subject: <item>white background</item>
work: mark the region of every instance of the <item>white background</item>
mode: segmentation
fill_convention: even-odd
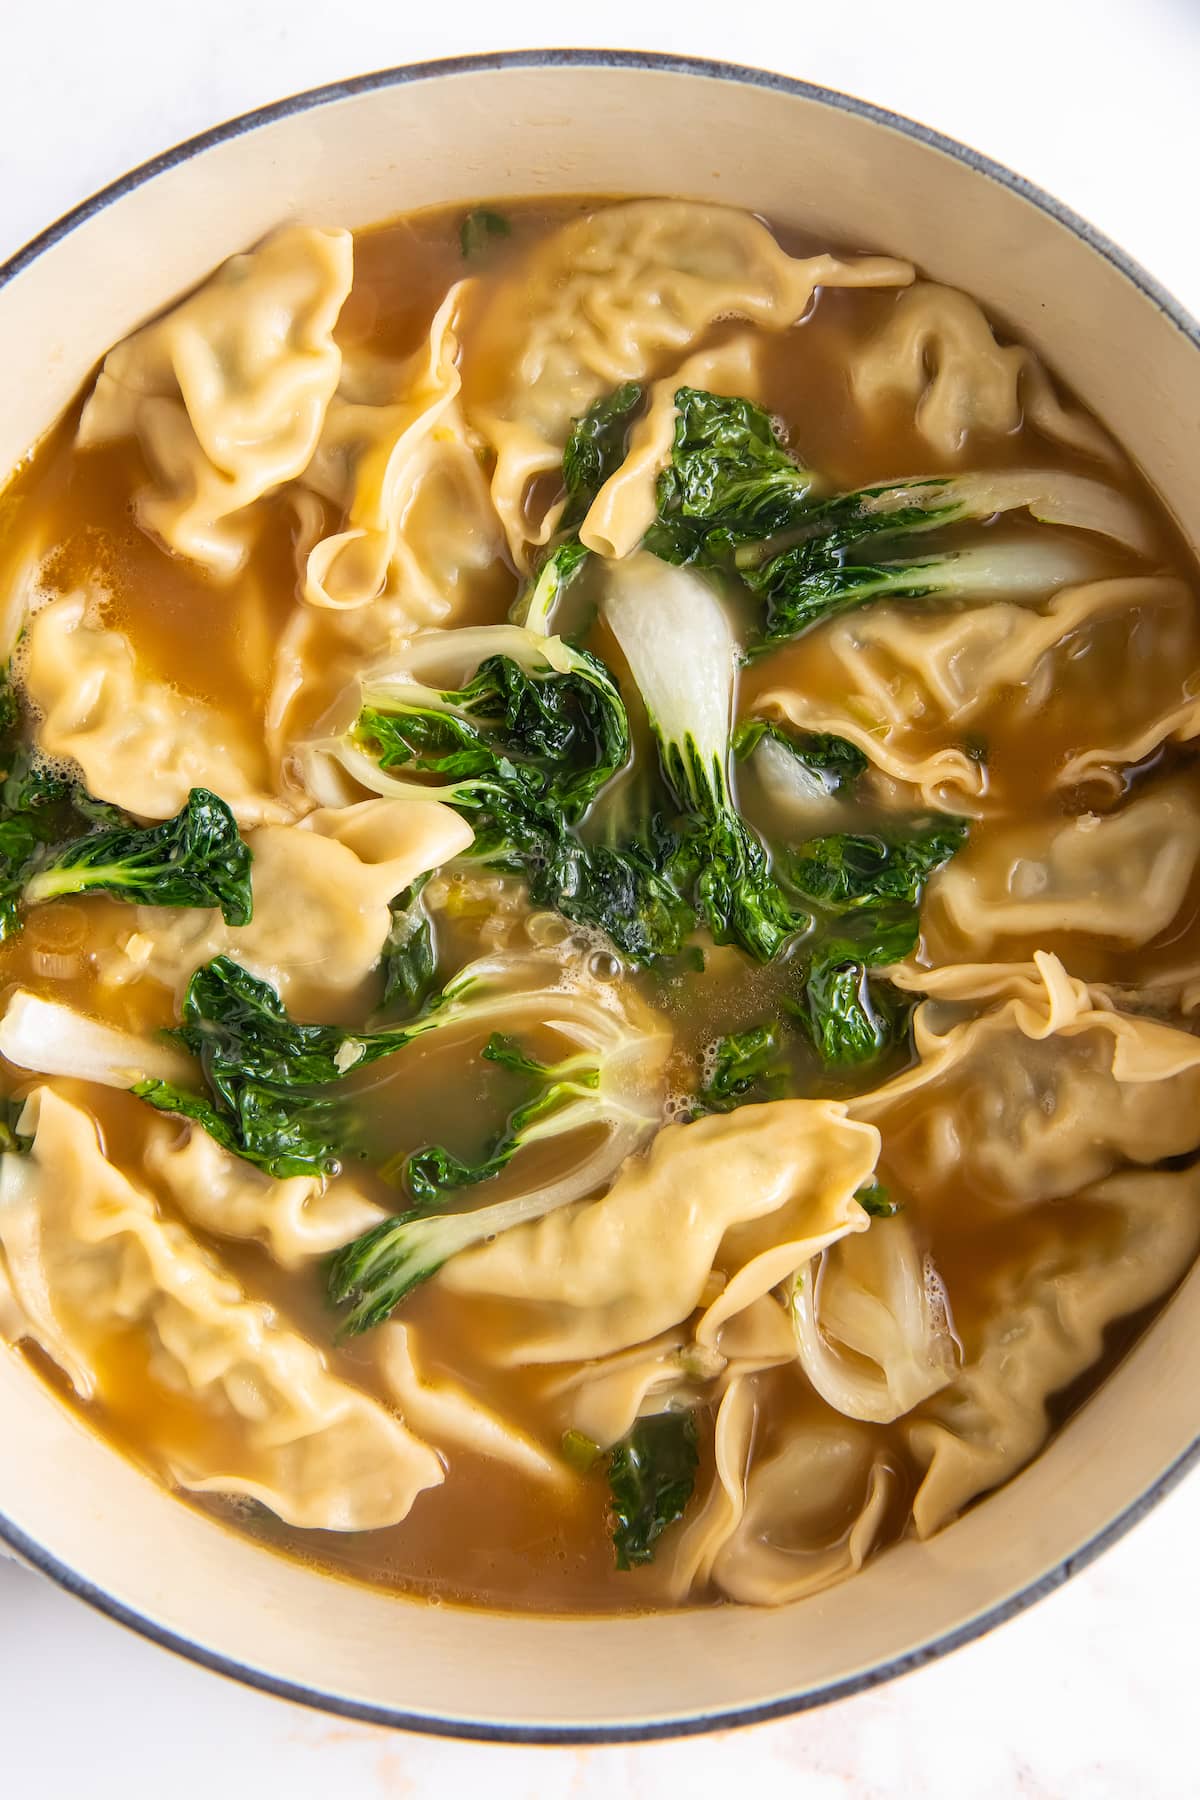
[[[744,1787],[799,1800],[1000,1800],[1179,1800],[1197,1794],[1194,1622],[1200,1602],[1200,1481],[1190,1481],[1099,1563],[1028,1614],[945,1661],[877,1692],[795,1720],[708,1740],[626,1749],[536,1751],[448,1744],[333,1721],[237,1688],[152,1649],[13,1565],[0,1562],[0,1794],[116,1800],[337,1796],[561,1796],[572,1800],[719,1795]],[[1200,165],[1200,10],[1193,0],[951,0],[919,7],[910,0],[678,0],[670,6],[609,0],[591,9],[522,1],[420,5],[407,0],[210,0],[182,7],[169,0],[8,0],[3,9],[4,103],[0,113],[0,257],[89,192],[174,142],[229,116],[311,85],[397,63],[485,49],[575,43],[692,53],[773,67],[886,104],[969,142],[1048,188],[1104,229],[1200,314],[1200,240],[1195,227],[1194,173]]]

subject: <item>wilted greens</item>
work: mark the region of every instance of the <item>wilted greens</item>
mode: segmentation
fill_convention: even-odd
[[[807,955],[803,991],[791,1008],[826,1063],[834,1066],[868,1062],[905,1030],[911,1003],[888,983],[873,980],[869,971],[901,960],[915,950],[919,936],[919,906],[925,882],[961,848],[967,837],[967,821],[945,815],[897,826],[892,833],[833,834],[807,842],[782,854],[787,877],[798,892],[820,909],[824,931]]]
[[[1036,516],[1120,535],[1121,521],[1097,494],[1071,495],[1037,472],[1005,478],[971,474],[907,479],[829,496],[821,479],[790,451],[768,413],[751,402],[682,386],[675,395],[677,414],[671,463],[658,480],[656,518],[645,538],[645,548],[667,561],[715,568],[759,601],[761,624],[748,654],[762,654],[825,619],[878,599],[971,598],[1048,593],[1072,580],[1084,580],[1094,565],[1085,548],[1052,537],[979,543],[911,558],[869,557],[862,547],[867,539],[899,539],[1027,506]]]
[[[469,1163],[438,1145],[415,1151],[405,1160],[404,1179],[416,1207],[426,1210],[440,1206],[452,1191],[490,1179],[505,1169],[520,1149],[593,1122],[606,1111],[607,1100],[601,1095],[602,1065],[585,1051],[550,1066],[529,1057],[513,1039],[494,1032],[482,1051],[482,1057],[511,1071],[532,1078],[535,1091],[512,1112],[503,1131],[486,1156]]]
[[[613,1523],[613,1541],[617,1568],[624,1571],[653,1561],[658,1540],[683,1514],[693,1494],[698,1463],[697,1430],[694,1415],[689,1412],[668,1412],[639,1419],[628,1435],[613,1448],[608,1461]]]
[[[917,906],[925,882],[961,848],[967,838],[967,821],[948,815],[938,815],[925,821],[911,822],[890,832],[839,833],[812,839],[786,853],[787,874],[792,885],[811,902],[830,909],[845,910],[899,903]]]
[[[779,1098],[787,1091],[790,1069],[780,1047],[781,1027],[777,1024],[763,1024],[721,1037],[712,1047],[706,1060],[706,1073],[697,1095],[697,1113],[730,1111],[744,1104]]]
[[[512,227],[508,217],[492,208],[478,207],[466,214],[460,228],[460,247],[463,258],[468,260],[479,257],[493,240],[506,238],[511,235]]]
[[[738,760],[747,760],[764,740],[782,745],[796,762],[811,775],[826,793],[832,794],[851,787],[868,766],[868,759],[856,745],[833,734],[801,731],[772,719],[752,717],[739,724],[733,733],[732,748]]]
[[[25,909],[67,895],[102,893],[138,904],[172,907],[217,907],[229,925],[245,925],[252,916],[251,854],[225,801],[205,788],[193,788],[180,814],[157,825],[143,826],[119,809],[92,797],[80,784],[40,760],[20,738],[21,708],[15,692],[5,680],[0,686],[0,758],[5,772],[0,791],[0,940],[18,932]]]
[[[449,982],[416,1018],[396,1027],[353,1033],[341,1026],[294,1021],[272,987],[227,957],[218,957],[195,972],[184,996],[181,1025],[169,1035],[197,1058],[207,1094],[191,1093],[159,1080],[141,1082],[133,1091],[156,1108],[192,1119],[229,1150],[276,1176],[335,1174],[348,1150],[349,1117],[340,1085],[347,1074],[392,1055],[431,1030],[470,1021],[475,983],[468,973]]]
[[[671,865],[717,944],[737,943],[758,961],[770,961],[796,932],[808,928],[809,914],[791,903],[773,873],[764,845],[739,812],[731,786],[732,728],[736,646],[720,603],[700,577],[674,570],[653,585],[615,586],[605,601],[605,617],[629,663],[655,737],[662,775],[678,810],[678,846]]]
[[[574,424],[563,453],[563,482],[567,502],[559,525],[565,531],[575,530],[582,521],[601,487],[620,466],[624,459],[631,420],[642,399],[642,387],[630,381],[595,402]]]
[[[747,400],[723,397],[695,388],[680,388],[674,397],[677,411],[672,461],[659,479],[657,495],[658,518],[645,539],[646,549],[675,563],[720,564],[740,544],[766,539],[790,527],[806,515],[815,477],[797,463],[782,443],[767,412]]]

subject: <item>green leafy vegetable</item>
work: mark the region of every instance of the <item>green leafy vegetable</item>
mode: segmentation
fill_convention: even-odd
[[[855,946],[834,939],[813,956],[808,968],[802,999],[793,1008],[827,1067],[848,1067],[873,1061],[884,1049],[900,1039],[907,1027],[909,1007],[891,984],[873,982]]]
[[[346,1339],[382,1324],[415,1287],[430,1278],[454,1256],[544,1216],[546,1212],[585,1196],[610,1178],[628,1150],[634,1148],[659,1121],[647,1115],[622,1135],[615,1135],[609,1149],[585,1160],[570,1176],[505,1201],[459,1213],[428,1211],[418,1206],[383,1221],[336,1253],[328,1267],[328,1296],[334,1305],[346,1308],[338,1335]]]
[[[478,256],[489,247],[493,239],[511,236],[512,226],[510,221],[504,214],[489,208],[481,207],[472,210],[464,217],[460,230],[460,245],[462,257],[468,260]]]
[[[500,1173],[523,1147],[602,1121],[611,1112],[614,1097],[602,1091],[602,1065],[586,1051],[549,1066],[528,1057],[513,1039],[493,1033],[482,1052],[484,1058],[515,1072],[531,1076],[537,1084],[534,1094],[513,1111],[500,1138],[486,1157],[468,1164],[439,1145],[419,1150],[408,1157],[404,1176],[417,1209],[427,1210],[441,1206],[448,1192],[485,1181]]]
[[[525,877],[534,905],[551,907],[576,923],[600,927],[626,957],[638,963],[677,952],[696,923],[694,912],[672,876],[678,841],[656,814],[640,822],[639,834],[619,843],[585,843],[573,827],[629,757],[629,722],[616,684],[600,659],[556,639],[505,626],[497,629],[511,654],[486,657],[465,689],[439,692],[410,680],[363,684],[365,704],[349,743],[338,751],[350,772],[380,792],[411,798],[436,797],[466,814],[476,834],[467,859],[492,871]],[[397,769],[424,779],[397,781],[391,773]]]
[[[511,1198],[461,1214],[415,1207],[385,1220],[337,1253],[329,1268],[329,1298],[344,1310],[342,1337],[379,1326],[419,1282],[425,1282],[455,1255],[600,1190],[663,1121],[659,1063],[641,1030],[603,1004],[576,995],[576,1042],[588,1052],[569,1059],[575,1067],[546,1069],[506,1039],[490,1039],[491,1058],[537,1081],[547,1095],[544,1112],[538,1114],[536,1093],[522,1142],[544,1127],[557,1133],[583,1125],[604,1125],[571,1169]],[[427,1199],[440,1202],[442,1166],[434,1166]],[[501,994],[492,1003],[511,1011],[513,994]],[[530,1003],[552,1004],[548,995],[534,994]],[[480,1018],[489,1001],[484,997],[473,1017]],[[469,998],[458,1017],[471,1017]]]
[[[207,789],[193,788],[181,813],[157,826],[122,825],[90,833],[38,856],[35,873],[24,872],[24,903],[35,904],[70,894],[102,892],[143,904],[173,907],[219,907],[228,925],[245,926],[252,916],[251,854],[226,803]]]
[[[564,450],[562,464],[565,501],[558,527],[565,538],[544,559],[533,581],[521,592],[509,613],[514,622],[544,636],[550,631],[552,618],[560,598],[590,554],[574,535],[600,489],[624,460],[631,420],[642,399],[643,388],[631,381],[593,403],[575,422]]]
[[[514,623],[543,637],[551,633],[555,610],[563,594],[589,557],[590,552],[575,539],[558,546],[543,562],[535,578],[522,592],[512,606],[510,616]]]
[[[668,1412],[640,1419],[628,1435],[610,1451],[609,1480],[612,1495],[613,1539],[617,1569],[624,1571],[653,1561],[657,1542],[664,1532],[681,1518],[693,1494],[698,1463],[697,1432],[694,1416],[688,1412]]]
[[[868,767],[868,758],[855,744],[833,734],[803,731],[788,727],[776,720],[755,717],[745,720],[736,727],[732,741],[734,756],[745,761],[764,740],[782,745],[801,766],[818,779],[821,787],[830,794],[851,786]]]
[[[225,802],[205,788],[194,788],[179,815],[158,825],[141,826],[119,809],[92,797],[78,784],[45,764],[20,737],[23,722],[20,698],[5,675],[0,686],[0,940],[19,931],[24,908],[70,894],[101,892],[137,903],[179,907],[220,907],[227,924],[241,926],[252,918],[251,855]]]
[[[807,915],[791,906],[773,874],[764,847],[737,810],[729,780],[735,645],[721,605],[702,579],[680,570],[664,575],[651,592],[640,581],[632,586],[614,586],[605,602],[605,615],[628,661],[656,738],[663,777],[685,816],[668,870],[678,891],[689,893],[717,943],[737,942],[760,962],[772,959],[791,936],[811,923]]]
[[[764,602],[764,626],[761,641],[750,650],[754,656],[796,637],[820,621],[878,599],[911,600],[939,596],[957,599],[982,599],[1044,594],[1087,576],[1093,566],[1089,557],[1057,540],[999,543],[937,553],[921,558],[879,562],[857,560],[841,536],[828,535],[797,544],[755,568],[742,568],[743,579]]]
[[[659,479],[657,498],[658,516],[645,540],[645,547],[669,562],[710,565],[722,562],[737,544],[766,538],[793,525],[807,510],[815,476],[796,462],[781,441],[767,413],[746,399],[723,397],[685,386],[675,394],[677,412],[672,460]]]
[[[498,630],[510,653],[484,657],[470,682],[459,690],[440,690],[407,680],[363,684],[363,707],[354,736],[386,771],[402,768],[449,785],[425,790],[423,797],[437,797],[471,816],[476,810],[543,807],[571,822],[583,814],[599,790],[628,759],[630,730],[623,702],[608,669],[595,656],[562,641],[507,627]]]
[[[423,900],[423,892],[429,878],[427,871],[394,899],[390,904],[391,923],[382,954],[383,1004],[387,1008],[401,1000],[411,1012],[425,1003],[433,988],[436,968],[433,926]]]
[[[347,1308],[338,1331],[341,1339],[360,1334],[382,1324],[414,1288],[431,1277],[455,1255],[483,1240],[487,1229],[472,1222],[498,1210],[489,1206],[474,1214],[429,1214],[418,1208],[387,1218],[336,1253],[329,1261],[327,1289],[331,1304]],[[513,1223],[523,1222],[513,1202]]]
[[[917,905],[926,880],[952,858],[967,840],[968,821],[947,814],[908,827],[902,834],[887,836],[880,832],[857,834],[840,833],[812,839],[789,852],[786,859],[788,879],[802,895],[819,906],[844,910],[895,902]]]
[[[879,484],[823,499],[815,496],[815,476],[792,459],[768,415],[750,402],[683,387],[676,396],[678,410],[671,464],[659,479],[656,520],[645,538],[645,547],[668,562],[688,562],[735,571],[764,603],[764,631],[752,655],[796,636],[820,620],[879,598],[915,599],[939,594],[961,598],[1050,591],[1095,571],[1087,552],[1056,539],[941,552],[913,560],[877,561],[862,552],[865,539],[898,538],[1027,506],[1035,517],[1110,533],[1127,542],[1128,524],[1107,490],[1087,483],[1085,493],[1063,491],[1041,473],[935,476]]]
[[[788,1066],[781,1052],[779,1026],[773,1024],[757,1026],[719,1038],[712,1048],[707,1075],[697,1097],[699,1110],[711,1112],[728,1112],[743,1104],[779,1098],[786,1089]]]
[[[567,498],[560,525],[563,530],[574,531],[583,520],[597,492],[624,461],[631,418],[641,401],[643,391],[640,385],[629,381],[592,404],[582,416],[575,420],[563,454],[563,480]]]
[[[817,501],[788,531],[763,544],[739,546],[735,559],[737,566],[751,569],[792,542],[828,535],[845,548],[873,536],[906,537],[969,521],[986,521],[1013,510],[1028,509],[1035,520],[1103,533],[1134,549],[1145,550],[1144,538],[1113,490],[1085,478],[1054,473],[1016,470],[1002,473],[994,471],[911,478],[877,484]]]
[[[869,971],[901,960],[915,949],[919,935],[919,905],[925,881],[961,848],[967,837],[968,821],[947,815],[913,823],[893,833],[835,834],[810,840],[781,858],[789,880],[803,896],[822,909],[836,914],[826,934],[808,954],[803,995],[792,1007],[826,1064],[843,1066],[869,1062],[906,1030],[911,1004],[889,983],[872,980]]]
[[[132,1090],[154,1107],[193,1119],[225,1147],[276,1176],[337,1173],[341,1164],[348,1119],[335,1089],[346,1074],[397,1052],[426,1032],[469,1014],[472,979],[456,976],[419,1017],[399,1027],[354,1034],[339,1026],[293,1021],[274,988],[223,956],[195,971],[184,997],[181,1025],[169,1035],[198,1057],[209,1095],[188,1094],[176,1085],[158,1080],[142,1082]]]
[[[678,953],[697,920],[694,911],[676,883],[673,865],[678,846],[676,839],[658,816],[647,822],[644,837],[616,844],[584,843],[552,806],[509,803],[496,792],[484,818],[474,820],[476,835],[467,857],[496,872],[524,876],[533,905],[555,910],[574,923],[601,929],[626,959],[639,964]]]
[[[891,1199],[888,1189],[876,1180],[871,1180],[858,1189],[854,1197],[860,1206],[873,1218],[893,1217],[900,1209],[899,1203]]]
[[[914,949],[919,934],[916,908],[887,909],[880,906],[839,921],[834,934],[821,939],[805,960],[803,989],[798,1000],[785,1002],[829,1067],[847,1067],[871,1061],[906,1032],[912,1002],[889,983],[872,981],[869,971],[900,960]]]

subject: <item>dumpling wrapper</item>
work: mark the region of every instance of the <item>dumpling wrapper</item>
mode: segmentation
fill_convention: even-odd
[[[195,560],[224,580],[238,573],[251,544],[249,522],[241,514],[266,493],[303,473],[314,452],[342,364],[332,332],[352,282],[353,256],[351,232],[291,225],[272,234],[256,249],[228,260],[194,293],[110,351],[81,417],[76,443],[83,448],[136,437],[153,479],[136,497],[137,522],[168,549]]]
[[[511,1421],[504,1418],[444,1372],[437,1377],[426,1365],[415,1328],[394,1320],[379,1328],[376,1344],[380,1370],[408,1425],[446,1455],[459,1448],[509,1465],[520,1474],[544,1484],[562,1488],[571,1484],[572,1473],[563,1461],[551,1455]]]
[[[1125,1163],[1150,1164],[1200,1147],[1200,1038],[1159,1021],[1097,1005],[1087,984],[1069,977],[1058,958],[1038,951],[1031,965],[966,966],[929,973],[903,964],[888,972],[905,988],[929,986],[934,996],[918,1008],[913,1022],[917,1063],[877,1089],[849,1101],[851,1115],[877,1124],[883,1136],[883,1162],[914,1197],[958,1190],[964,1180],[993,1205],[1023,1208],[1075,1193]],[[946,1015],[944,1001],[967,1005],[974,998],[987,1004],[976,1018]]]
[[[401,1522],[419,1493],[443,1481],[442,1462],[392,1412],[329,1372],[319,1351],[263,1303],[249,1298],[240,1285],[183,1227],[159,1215],[151,1198],[105,1158],[91,1116],[44,1085],[32,1091],[18,1125],[34,1141],[29,1153],[0,1159],[0,1247],[22,1316],[20,1327],[66,1374],[82,1400],[106,1399],[116,1354],[127,1367],[131,1342],[146,1359],[141,1381],[159,1386],[171,1405],[142,1412],[150,1447],[179,1485],[191,1491],[249,1497],[296,1527],[341,1531],[371,1530]]]
[[[227,802],[241,827],[284,821],[292,816],[293,808],[270,793],[261,733],[249,733],[242,722],[140,670],[127,636],[89,621],[87,597],[68,593],[41,609],[30,619],[19,677],[37,716],[35,742],[48,757],[77,763],[90,794],[146,819],[163,820],[180,812],[192,787],[206,786]]]
[[[399,600],[413,625],[430,625],[446,619],[476,577],[500,561],[504,541],[474,444],[470,441],[458,398],[461,386],[455,320],[469,282],[452,285],[433,319],[427,340],[405,364],[391,365],[357,352],[349,353],[304,485],[341,510],[343,528],[312,543],[304,560],[303,596],[311,606],[338,611]]]
[[[890,257],[790,257],[761,222],[742,210],[685,201],[635,200],[600,207],[566,223],[505,271],[497,286],[485,288],[486,308],[471,344],[478,366],[505,371],[498,392],[466,397],[466,415],[496,452],[491,495],[518,567],[528,566],[527,544],[545,543],[562,509],[550,504],[539,519],[526,515],[527,492],[537,477],[558,472],[570,426],[593,402],[626,381],[642,381],[666,355],[685,356],[717,320],[740,318],[766,330],[783,331],[802,317],[818,287],[903,286],[913,279],[912,265]]]
[[[743,1376],[731,1382],[719,1406],[715,1428],[715,1471],[708,1494],[664,1543],[659,1555],[666,1564],[670,1596],[678,1602],[714,1583],[728,1598],[750,1605],[781,1605],[825,1589],[860,1569],[876,1542],[895,1488],[895,1475],[878,1451],[876,1436],[867,1428],[847,1420],[798,1425],[770,1455],[751,1458],[759,1412],[767,1401],[755,1376]]]
[[[742,1375],[797,1360],[796,1332],[785,1306],[767,1293],[733,1316],[717,1333],[715,1344],[697,1344],[684,1326],[677,1326],[644,1344],[549,1374],[543,1393],[558,1408],[564,1427],[579,1431],[601,1448],[607,1448],[628,1434],[639,1417],[671,1408],[687,1408],[720,1398],[729,1382]]]
[[[842,1103],[785,1099],[662,1129],[643,1158],[629,1159],[603,1198],[574,1204],[452,1259],[435,1279],[454,1294],[485,1294],[521,1303],[522,1317],[497,1353],[504,1364],[580,1361],[646,1342],[684,1320],[701,1304],[717,1267],[726,1278],[694,1329],[697,1343],[713,1346],[723,1325],[845,1232],[866,1230],[871,1220],[853,1197],[875,1168],[880,1139],[873,1127],[854,1124]]]
[[[921,918],[925,959],[931,964],[984,960],[999,942],[1011,947],[1019,958],[1037,946],[1057,952],[1082,936],[1132,947],[1144,946],[1167,929],[1181,912],[1200,861],[1200,789],[1191,775],[1181,775],[1140,789],[1128,803],[1111,813],[1014,820],[982,832],[931,878],[926,889]]]
[[[1193,596],[1185,583],[1159,575],[1097,580],[1063,589],[1042,605],[1021,604],[1008,599],[956,609],[928,609],[883,601],[817,627],[773,660],[779,676],[756,700],[755,712],[781,715],[802,730],[833,733],[851,740],[885,776],[915,786],[924,805],[980,815],[990,806],[987,769],[963,747],[971,735],[1015,737],[1034,729],[1064,748],[1061,763],[1046,757],[1047,788],[1069,787],[1115,761],[1135,760],[1169,737],[1186,737],[1194,722],[1184,692],[1200,661],[1200,642]],[[1071,693],[1076,671],[1094,667],[1094,645],[1106,638],[1116,673],[1136,662],[1138,681],[1114,679],[1099,696],[1089,684],[1087,702],[1104,740],[1094,753],[1077,751],[1078,700]]]
[[[898,295],[889,316],[860,352],[849,373],[853,399],[869,416],[891,401],[913,407],[917,431],[943,461],[956,461],[975,439],[1009,437],[1025,424],[1051,440],[1110,463],[1121,461],[1117,447],[1090,416],[1060,400],[1049,374],[1034,353],[1023,345],[1000,346],[979,304],[964,292],[920,280]]]
[[[273,1177],[220,1145],[197,1125],[153,1119],[142,1162],[151,1187],[166,1196],[190,1223],[214,1235],[261,1243],[281,1267],[292,1271],[340,1248],[385,1218],[384,1210],[366,1198],[351,1177]]]
[[[1117,1235],[1102,1255],[1088,1235],[1081,1238],[1077,1219],[1032,1258],[1001,1268],[991,1281],[985,1317],[968,1338],[966,1362],[952,1383],[921,1409],[906,1428],[910,1449],[926,1471],[913,1503],[913,1521],[922,1538],[936,1532],[975,1498],[1009,1479],[1041,1450],[1051,1430],[1048,1401],[1094,1365],[1102,1353],[1108,1326],[1156,1300],[1182,1276],[1200,1248],[1200,1169],[1193,1167],[1177,1172],[1132,1170],[1112,1175],[1079,1196]]]

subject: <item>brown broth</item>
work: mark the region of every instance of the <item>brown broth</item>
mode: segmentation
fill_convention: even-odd
[[[13,476],[0,511],[0,572],[13,579],[31,550],[51,551],[42,582],[52,592],[96,582],[105,593],[105,618],[129,636],[147,670],[261,731],[273,652],[295,605],[297,518],[283,495],[260,502],[263,525],[248,566],[232,588],[219,587],[190,563],[164,555],[135,525],[131,498],[146,474],[129,444],[78,454],[73,447],[76,408]],[[636,1610],[664,1601],[661,1570],[614,1571],[603,1469],[570,1477],[561,1489],[537,1484],[493,1459],[452,1451],[444,1487],[422,1494],[404,1524],[372,1533],[299,1532],[252,1505],[195,1502],[270,1546],[328,1570],[426,1598],[546,1612]],[[765,338],[766,403],[787,423],[794,451],[840,487],[930,471],[931,456],[902,407],[868,430],[855,411],[846,372],[850,356],[896,302],[887,292],[824,292],[801,326]],[[1117,632],[1100,628],[1043,709],[1030,717],[1001,701],[980,724],[988,747],[988,811],[972,830],[978,848],[1014,817],[1063,816],[1091,800],[1059,792],[1052,777],[1077,747],[1105,737],[1129,647]],[[106,899],[58,902],[33,914],[20,936],[0,946],[0,995],[21,984],[143,1033],[173,1023],[174,1000],[150,979],[113,987],[102,974],[132,926],[128,909]],[[400,359],[416,349],[450,284],[463,277],[459,211],[437,209],[356,236],[356,281],[337,330],[342,347]],[[1092,1208],[1069,1201],[1012,1214],[960,1184],[953,1195],[906,1192],[908,1215],[945,1276],[958,1334],[969,1346],[995,1270],[1075,1231],[1105,1254],[1105,1227]],[[463,1156],[479,1152],[513,1102],[511,1080],[478,1060],[478,1043],[460,1037],[406,1052],[403,1067],[378,1075],[372,1104],[385,1116],[388,1154],[440,1140]],[[488,1349],[516,1330],[515,1314],[501,1302],[464,1302],[433,1281],[413,1293],[403,1309],[428,1369],[452,1377],[541,1441],[554,1444],[562,1427],[539,1370],[491,1368]],[[645,975],[641,989],[677,1033],[670,1078],[686,1092],[712,1039],[776,1012],[796,972],[786,963],[760,970],[733,950],[711,952],[706,978]],[[251,1293],[322,1345],[332,1371],[389,1401],[373,1338],[337,1345],[318,1267],[285,1274],[262,1249],[199,1235]],[[195,1430],[194,1415],[154,1378],[132,1334],[113,1344],[90,1418],[129,1455],[161,1476],[168,1451]],[[485,397],[505,373],[474,355],[491,283],[531,241],[595,202],[576,198],[504,206],[514,230],[488,247],[462,336],[465,391]],[[443,883],[440,947],[448,969],[498,940],[496,897],[512,885]],[[1169,938],[1134,957],[1084,942],[1071,964],[1080,975],[1124,981],[1200,952],[1200,890]],[[743,710],[768,687],[790,680],[837,703],[839,674],[814,635],[751,666],[740,684]],[[96,1115],[111,1157],[136,1175],[148,1132],[167,1127],[131,1096],[65,1083]],[[758,1447],[768,1450],[797,1422],[837,1418],[793,1367],[766,1374]],[[884,1538],[902,1533],[917,1477],[899,1427],[872,1427],[896,1481]],[[798,1053],[795,1079],[807,1094],[838,1094],[876,1085],[904,1062],[906,1051],[848,1082],[825,1075],[813,1057]],[[1051,447],[1026,428],[981,448],[974,466],[999,469],[1047,462]],[[517,585],[515,570],[499,562],[471,593],[465,617],[502,621]],[[1150,491],[1126,468],[1122,483],[1157,526],[1164,568],[1189,569],[1181,544]],[[1191,622],[1184,661],[1164,683],[1164,710],[1200,665],[1200,623]],[[519,1172],[490,1184],[487,1199],[502,1198],[554,1164],[533,1151]],[[295,715],[308,725],[331,701],[334,675]],[[712,1478],[711,1432],[703,1433],[699,1494]],[[391,1208],[396,1194],[364,1168],[367,1190]],[[187,1449],[220,1463],[221,1445],[192,1439]],[[1126,573],[1129,559],[1104,551],[1104,573]],[[1086,460],[1054,448],[1057,465],[1087,470]],[[34,1351],[29,1360],[64,1393],[65,1384]],[[4,1090],[20,1094],[31,1084],[9,1069]],[[1073,1406],[1091,1390],[1087,1379],[1071,1389]],[[593,641],[616,664],[615,645]],[[519,906],[506,931],[521,932]]]

